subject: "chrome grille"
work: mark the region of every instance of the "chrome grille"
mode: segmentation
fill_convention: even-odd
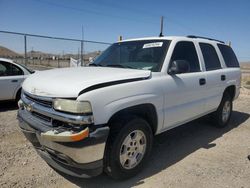
[[[49,117],[42,114],[36,112],[32,112],[32,115],[44,121],[51,123],[52,122],[52,118]]]
[[[29,113],[35,118],[41,121],[45,124],[49,126],[58,126],[58,121],[62,123],[59,124],[64,124],[64,123],[68,124],[81,125],[92,124],[93,122],[93,116],[92,114],[88,115],[82,115],[66,113],[58,111],[57,111],[53,109],[52,98],[44,97],[40,97],[32,95],[23,91],[22,96],[21,94],[21,99],[23,103],[23,110],[24,110],[28,113]],[[54,124],[54,122],[57,122],[57,123]]]
[[[36,98],[25,93],[24,92],[24,96],[29,100],[43,106],[47,107],[52,108],[52,100],[44,100]]]

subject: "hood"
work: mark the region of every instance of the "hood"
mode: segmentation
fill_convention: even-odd
[[[80,92],[85,90],[89,92],[89,88],[93,88],[97,85],[95,88],[106,87],[112,85],[112,83],[116,84],[121,83],[133,81],[132,79],[138,79],[140,78],[145,79],[151,76],[151,71],[145,70],[140,70],[119,68],[99,67],[83,67],[79,68],[65,68],[55,69],[44,71],[39,71],[33,74],[26,79],[23,84],[22,87],[24,91],[34,95],[48,97],[61,97],[68,98],[77,97]]]

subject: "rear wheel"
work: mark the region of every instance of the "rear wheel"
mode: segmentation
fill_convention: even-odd
[[[232,110],[232,105],[233,107],[232,100],[231,96],[227,93],[225,93],[221,102],[216,112],[213,113],[212,116],[214,122],[216,127],[222,127],[220,128],[227,126],[231,116]]]
[[[153,134],[151,128],[148,123],[144,120],[138,117],[130,117],[129,119],[121,123],[117,121],[112,126],[109,139],[108,140],[105,157],[105,172],[110,176],[115,179],[123,179],[131,177],[138,173],[142,168],[145,164],[149,156],[152,146],[153,138]]]

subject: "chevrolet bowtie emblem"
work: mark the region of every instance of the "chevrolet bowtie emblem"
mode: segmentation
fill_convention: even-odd
[[[31,92],[34,94],[36,94],[37,89],[36,88],[32,88]]]

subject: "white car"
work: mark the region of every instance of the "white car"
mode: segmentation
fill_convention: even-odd
[[[20,127],[28,139],[34,146],[41,157],[52,167],[67,174],[78,177],[85,177],[96,176],[104,171],[113,178],[119,179],[131,177],[140,171],[148,159],[153,141],[153,136],[203,116],[210,114],[215,126],[222,127],[228,125],[232,110],[232,101],[238,97],[240,89],[240,78],[241,74],[238,61],[231,47],[217,40],[193,36],[185,37],[157,37],[127,40],[113,44],[94,61],[89,67],[75,68],[67,68],[40,72],[29,77],[23,82],[23,90],[18,113]]]
[[[31,74],[35,72],[20,64],[18,64],[11,60],[10,59],[0,58],[0,101],[10,100],[14,100],[18,101],[20,99],[21,91],[21,86],[25,78],[26,78]]]

